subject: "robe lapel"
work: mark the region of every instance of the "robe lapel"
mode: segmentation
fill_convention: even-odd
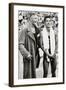
[[[34,35],[31,31],[31,27],[32,26],[28,27],[27,33],[30,38],[34,41],[35,41],[35,39]]]
[[[30,38],[34,41],[35,41],[35,38],[32,32],[28,31],[28,33],[27,33]]]

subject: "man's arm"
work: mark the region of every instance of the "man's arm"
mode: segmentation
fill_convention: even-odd
[[[24,46],[25,42],[26,33],[25,35],[26,30],[22,30],[22,31],[19,38],[19,49],[21,53],[23,56],[24,57],[28,58],[30,56],[30,52],[28,51],[27,50]]]
[[[50,54],[46,48],[44,51],[47,55],[48,57],[52,57],[54,56]]]

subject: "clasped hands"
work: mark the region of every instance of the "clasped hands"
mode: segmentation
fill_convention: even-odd
[[[32,55],[30,53],[27,57],[28,60],[32,60]]]
[[[57,57],[56,56],[55,52],[54,54],[49,54],[48,57],[53,58]]]

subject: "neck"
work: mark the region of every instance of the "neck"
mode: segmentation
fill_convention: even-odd
[[[46,28],[49,34],[50,30],[50,27],[46,27]]]

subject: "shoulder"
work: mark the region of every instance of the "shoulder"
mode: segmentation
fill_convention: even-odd
[[[19,39],[25,37],[26,35],[27,29],[22,29],[19,33],[18,37],[19,35]]]
[[[47,29],[46,30],[45,26],[41,32],[41,34],[46,34],[47,33]]]
[[[23,29],[21,32],[21,34],[25,34],[28,30],[29,29]]]
[[[50,31],[51,31],[51,33],[55,34],[55,31],[52,27]]]

